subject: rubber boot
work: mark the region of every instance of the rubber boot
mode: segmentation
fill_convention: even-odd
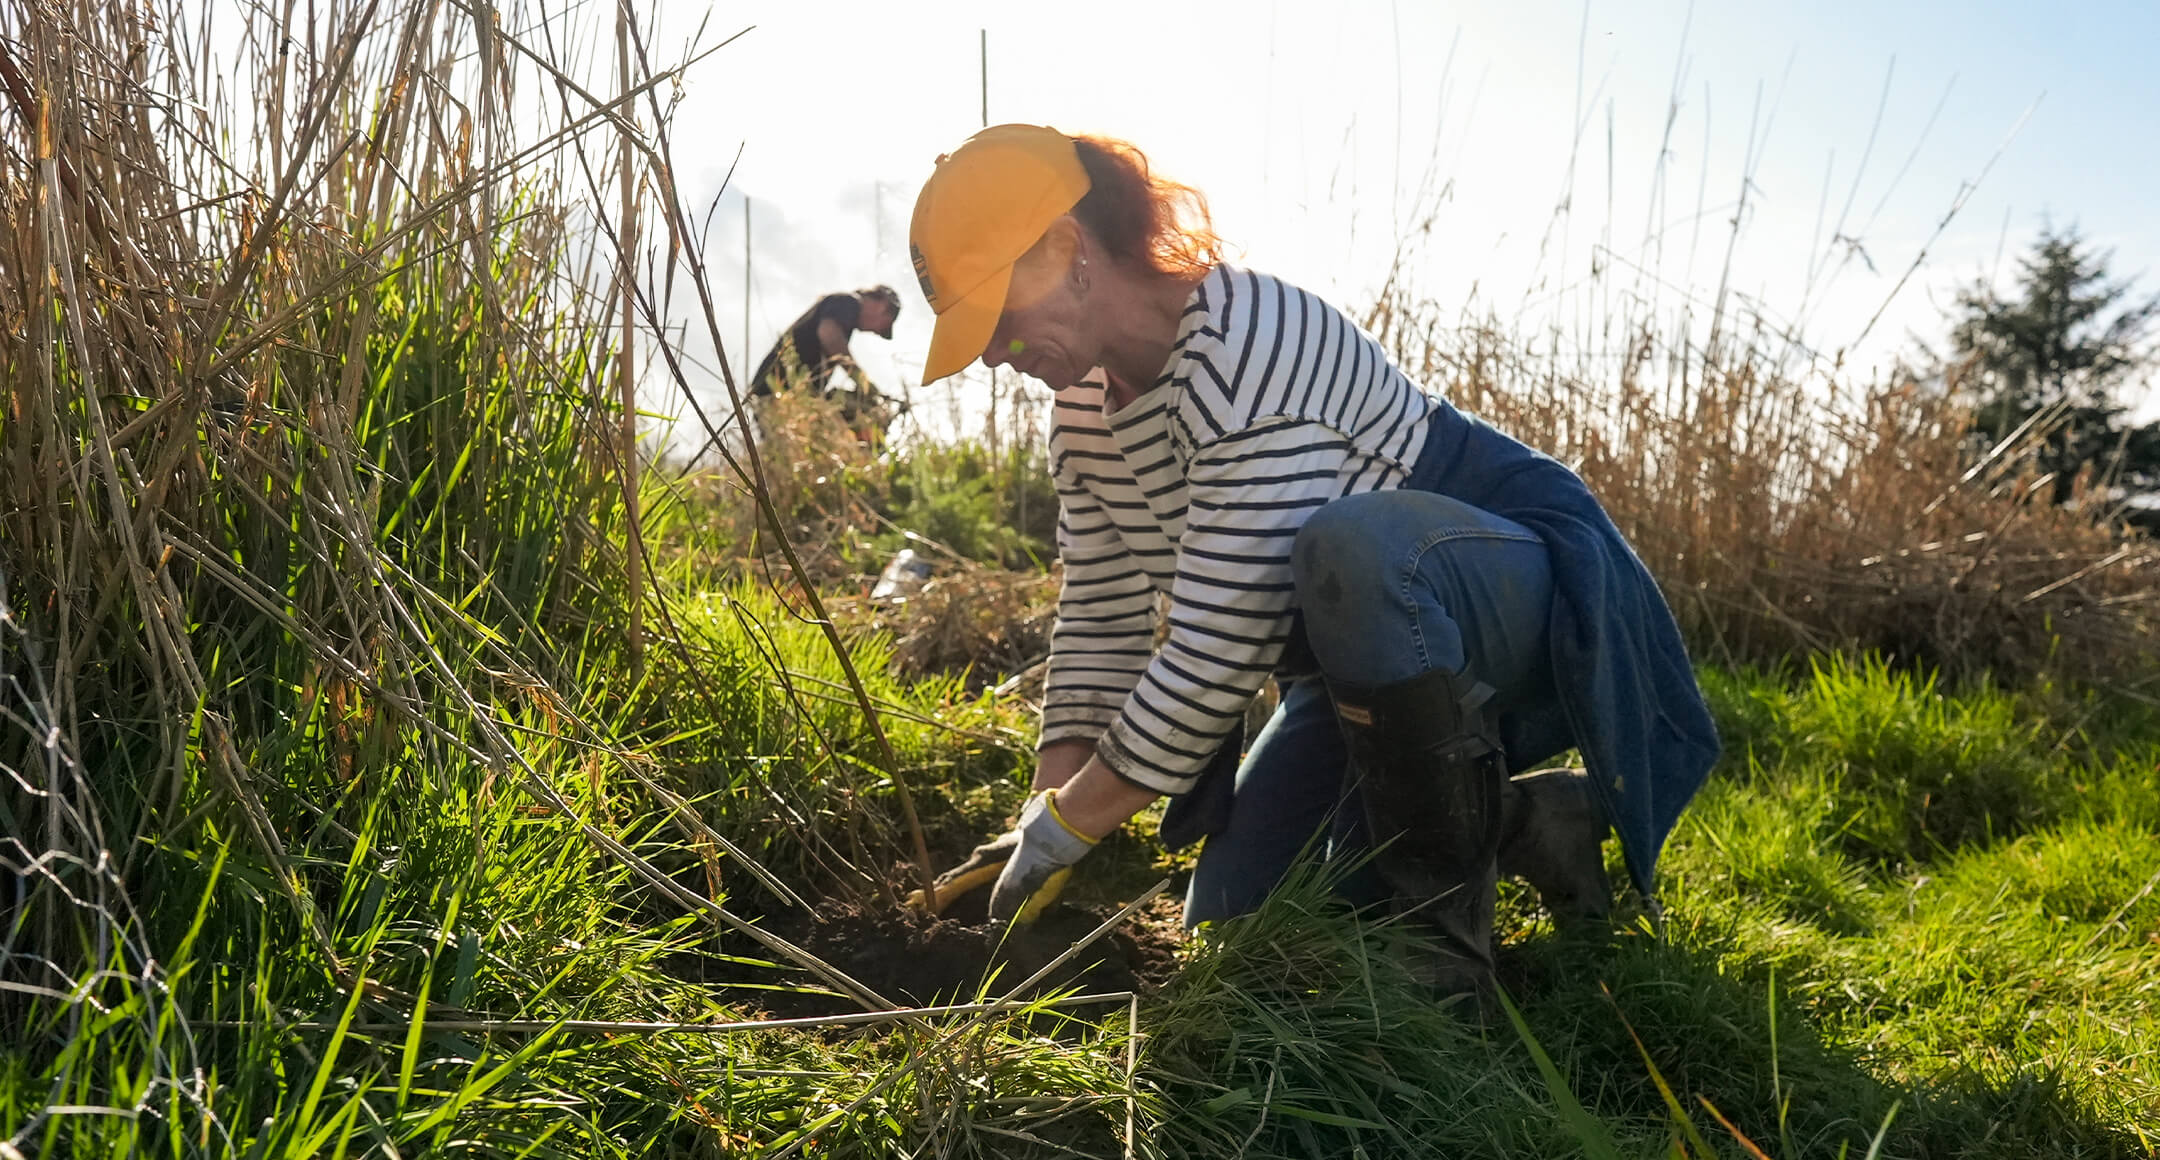
[[[1419,976],[1442,994],[1488,996],[1492,989],[1492,931],[1505,764],[1485,702],[1492,694],[1487,686],[1437,669],[1406,681],[1378,687],[1327,682],[1349,752],[1348,783],[1360,786],[1377,871],[1404,920],[1437,935],[1436,955],[1416,965]]]
[[[1601,848],[1608,826],[1585,771],[1572,768],[1554,768],[1516,775],[1503,786],[1502,837],[1498,850],[1499,873],[1524,878],[1535,890],[1560,931],[1567,933],[1589,933],[1609,926],[1613,898]]]

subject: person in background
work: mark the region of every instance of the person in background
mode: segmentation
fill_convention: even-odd
[[[851,355],[850,342],[855,331],[865,331],[889,340],[900,309],[899,294],[889,286],[881,285],[854,292],[826,294],[782,332],[751,378],[751,397],[765,399],[785,391],[803,390],[821,397],[837,397],[843,418],[855,429],[868,423],[882,432],[885,400]],[[853,388],[831,391],[827,382],[835,370],[845,372]]]
[[[1159,796],[1172,796],[1162,827],[1170,846],[1205,838],[1186,896],[1187,924],[1230,918],[1257,907],[1307,847],[1370,862],[1341,886],[1358,904],[1385,905],[1430,936],[1415,968],[1444,994],[1489,991],[1496,875],[1520,871],[1559,919],[1603,923],[1612,902],[1599,844],[1615,829],[1634,885],[1654,908],[1653,867],[1666,835],[1716,759],[1720,745],[1673,618],[1651,576],[1579,477],[1563,465],[1424,390],[1345,314],[1291,283],[1225,262],[1198,192],[1155,176],[1132,144],[1027,125],[986,128],[936,164],[914,207],[910,257],[936,319],[925,382],[980,361],[1035,376],[1055,391],[1049,449],[1061,506],[1058,539],[1065,572],[1047,672],[1034,791],[1017,824],[943,878],[936,899],[993,878],[992,917],[1025,921],[1049,903],[1091,846]],[[1242,715],[1271,674],[1283,692],[1279,707],[1248,750],[1238,741]],[[1571,747],[1581,750],[1586,770],[1530,771]],[[1157,598],[1167,595],[1166,631],[1157,647]]]

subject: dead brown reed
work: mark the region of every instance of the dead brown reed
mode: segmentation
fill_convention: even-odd
[[[1859,382],[1829,361],[1794,356],[1796,344],[1764,323],[1694,343],[1684,318],[1662,328],[1637,321],[1596,360],[1550,336],[1521,336],[1491,321],[1454,319],[1397,283],[1382,295],[1367,320],[1407,368],[1462,406],[1569,464],[1583,476],[1649,565],[1702,656],[1728,663],[1776,664],[1820,650],[1872,650],[1961,679],[1989,674],[2015,680],[2047,670],[2115,684],[2149,675],[2160,623],[2160,547],[2130,532],[2083,482],[2072,506],[2054,507],[2032,463],[2043,429],[2021,431],[1975,464],[1966,449],[1967,416],[1948,391],[1902,370]]]
[[[867,541],[883,530],[874,506],[890,492],[891,460],[878,448],[859,440],[833,401],[800,392],[752,399],[750,407],[758,450],[766,467],[767,491],[789,539],[816,584],[831,584],[860,573],[875,560]],[[786,566],[758,511],[741,501],[745,492],[724,473],[700,473],[685,480],[686,486],[722,492],[735,501],[705,511],[722,522],[711,530],[728,555],[757,560],[759,570],[769,575]]]
[[[971,692],[997,684],[1046,658],[1060,580],[1058,572],[1010,571],[963,561],[948,564],[946,570],[900,600],[873,601],[867,594],[835,601],[835,612],[892,635],[894,670],[906,675],[963,674]]]
[[[648,784],[640,757],[578,707],[586,658],[631,648],[636,493],[626,490],[621,383],[610,376],[611,311],[625,293],[651,311],[633,254],[609,254],[569,193],[575,174],[605,174],[620,142],[649,162],[664,109],[633,115],[677,71],[643,66],[600,97],[580,85],[548,43],[550,14],[423,4],[335,3],[293,12],[146,3],[0,3],[0,593],[8,629],[0,662],[25,710],[0,721],[0,767],[51,774],[7,783],[5,865],[27,878],[41,962],[114,976],[103,948],[140,945],[124,890],[146,852],[208,824],[237,831],[335,983],[355,984],[305,864],[351,847],[353,819],[328,806],[434,768],[520,788],[670,900],[803,965],[874,1006],[880,998],[672,881],[542,777],[534,762],[563,735],[593,753],[594,783]],[[319,729],[341,756],[321,768],[276,762]],[[64,976],[51,994],[64,1013],[91,993]],[[140,990],[162,993],[153,961],[136,958]],[[522,85],[560,98],[553,106],[517,106]],[[682,826],[702,824],[653,786]],[[854,679],[852,693],[875,728],[876,709]],[[738,485],[757,496],[760,473],[738,470]],[[638,178],[673,199],[666,173]],[[665,620],[665,593],[642,594]]]

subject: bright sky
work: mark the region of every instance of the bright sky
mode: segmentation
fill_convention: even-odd
[[[1659,0],[1271,3],[1102,0],[1086,5],[798,0],[710,8],[707,42],[755,26],[689,74],[675,131],[682,182],[702,212],[741,150],[732,185],[715,210],[708,257],[733,309],[742,284],[744,194],[750,198],[754,256],[748,323],[752,358],[820,292],[888,282],[908,302],[893,342],[858,335],[855,349],[881,384],[917,375],[930,323],[906,262],[905,231],[915,192],[934,160],[980,126],[983,95],[978,35],[988,30],[988,116],[1127,137],[1150,153],[1160,171],[1202,188],[1240,259],[1356,308],[1371,298],[1404,235],[1429,214],[1433,227],[1408,271],[1418,290],[1451,307],[1474,301],[1509,318],[1578,327],[1606,306],[1582,289],[1594,262],[1654,273],[1661,310],[1715,294],[1749,157],[1755,161],[1730,284],[1861,371],[1939,329],[1939,308],[1956,285],[2009,264],[2044,221],[2075,222],[2149,292],[2160,288],[2160,151],[2150,147],[2160,109],[2160,4],[2115,0],[2062,4],[1817,0],[1776,5]],[[662,33],[682,36],[708,9],[667,0]],[[1972,181],[1980,184],[1937,239],[1937,227]],[[1892,292],[1926,247],[1927,259],[1900,293]],[[1659,148],[1677,98],[1660,182]]]

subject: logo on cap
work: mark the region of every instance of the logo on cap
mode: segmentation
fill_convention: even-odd
[[[938,308],[938,297],[934,289],[926,259],[919,247],[911,243],[910,248],[912,265],[918,277],[920,288],[935,312]]]

